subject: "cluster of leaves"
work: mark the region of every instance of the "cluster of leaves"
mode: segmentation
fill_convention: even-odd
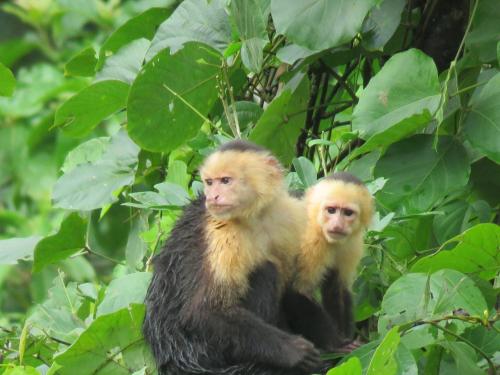
[[[348,170],[362,178],[376,197],[377,213],[367,239],[369,245],[355,285],[357,332],[367,343],[343,359],[329,374],[493,374],[500,364],[500,326],[496,310],[500,264],[500,230],[498,226],[500,175],[500,35],[499,10],[495,0],[462,0],[450,5],[445,1],[361,0],[356,2],[320,0],[263,0],[107,1],[24,0],[5,3],[0,14],[17,31],[0,43],[0,95],[11,97],[0,99],[0,284],[1,374],[154,374],[152,358],[141,337],[140,328],[144,312],[142,302],[150,277],[150,260],[158,250],[183,206],[202,189],[196,172],[201,160],[215,147],[231,137],[244,137],[271,149],[290,170],[286,179],[291,189],[304,189],[332,170]]]

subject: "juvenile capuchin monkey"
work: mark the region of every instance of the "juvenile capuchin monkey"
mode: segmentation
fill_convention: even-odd
[[[301,334],[322,348],[338,348],[339,335],[346,351],[356,346],[347,344],[352,335],[353,325],[351,288],[355,277],[357,267],[363,254],[365,232],[369,225],[374,211],[373,198],[364,184],[353,175],[345,172],[338,172],[324,179],[309,189],[306,193],[305,199],[308,221],[302,240],[301,249],[297,264],[297,273],[291,289],[299,293],[285,295],[284,308],[293,332]],[[304,295],[312,300],[314,291],[318,289],[321,293],[322,305],[328,316],[324,316],[321,311],[311,309],[310,303],[304,300]],[[307,319],[311,314],[315,314],[316,319]]]
[[[146,340],[151,346],[160,374],[176,375],[199,374],[261,375],[308,374],[317,367],[320,361],[319,354],[312,343],[300,336],[290,334],[276,327],[280,313],[280,299],[286,274],[285,266],[290,260],[284,256],[285,249],[290,248],[292,240],[297,245],[296,225],[288,225],[287,220],[292,220],[304,211],[297,210],[296,214],[284,215],[282,210],[288,206],[289,197],[284,187],[282,166],[266,149],[244,141],[232,141],[223,145],[205,160],[200,170],[205,193],[189,204],[175,225],[161,253],[155,257],[153,277],[146,297],[146,313],[143,329]],[[269,230],[270,223],[279,218],[281,224],[276,232]]]

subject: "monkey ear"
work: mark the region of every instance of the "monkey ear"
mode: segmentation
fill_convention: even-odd
[[[270,155],[268,155],[267,157],[266,155],[265,162],[266,164],[276,168],[281,169],[282,168],[280,163],[274,156]]]

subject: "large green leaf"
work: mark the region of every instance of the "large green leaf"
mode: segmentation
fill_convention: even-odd
[[[176,53],[172,55],[169,50],[162,51],[144,67],[132,86],[129,97],[128,106],[128,130],[130,137],[143,148],[152,151],[158,151],[169,152],[196,135],[204,121],[204,117],[209,111],[217,99],[216,80],[216,75],[219,71],[220,60],[212,49],[197,43],[189,43]]]
[[[362,22],[370,9],[376,4],[379,0],[358,0],[354,2],[350,0],[305,0],[299,1],[271,0],[271,11],[275,26],[278,32],[297,44],[313,50],[322,50],[337,46],[351,40],[361,29]]]
[[[124,132],[121,131],[113,136],[106,151],[100,159],[91,164],[81,164],[59,178],[54,187],[53,196],[54,205],[62,208],[78,210],[91,210],[102,207],[108,204],[115,202],[117,199],[114,193],[120,188],[133,182],[138,160],[138,155],[139,149]]]
[[[265,14],[265,9],[260,9],[260,0],[233,0],[231,3],[232,16],[234,17],[242,42],[241,56],[244,64],[250,71],[259,72],[261,68],[263,60],[263,48],[268,43],[268,39],[266,30],[267,18],[268,14]]]
[[[59,231],[55,234],[44,238],[35,246],[34,255],[33,272],[37,272],[47,265],[65,259],[79,251],[85,247],[86,221],[80,217],[77,213],[72,213],[62,222]]]
[[[500,24],[498,21],[500,18],[500,8],[497,0],[480,0],[478,4],[475,16],[472,25],[472,31],[467,35],[466,42],[466,46],[474,53],[478,56],[481,62],[492,62],[496,57],[496,50],[499,34],[500,36]]]
[[[289,165],[295,155],[295,145],[300,134],[304,123],[309,96],[309,81],[306,76],[298,75],[292,80],[280,95],[273,100],[260,118],[250,135],[249,139],[254,142],[262,145],[271,150],[285,165]]]
[[[432,59],[420,51],[413,49],[395,55],[385,64],[381,70],[370,82],[360,96],[359,102],[353,113],[353,130],[358,130],[361,138],[368,141],[356,154],[369,151],[379,146],[391,144],[415,132],[428,124],[437,108],[440,100],[440,88],[437,69]]]
[[[464,129],[465,135],[472,145],[491,159],[500,165],[500,72],[493,76],[479,93],[473,96],[470,102],[471,106],[465,122]]]
[[[494,278],[500,268],[500,227],[494,224],[487,223],[477,225],[458,236],[447,242],[460,242],[451,250],[442,250],[432,255],[419,259],[412,267],[412,272],[434,272],[440,269],[448,268],[467,273],[478,273],[481,277],[489,280]]]
[[[113,279],[105,291],[105,295],[103,300],[99,305],[97,309],[97,316],[112,313],[128,306],[133,303],[140,304],[144,302],[145,295],[151,279],[152,274],[149,272],[138,272],[129,274]]]
[[[152,40],[159,25],[171,14],[171,10],[164,8],[150,8],[139,15],[132,18],[113,32],[105,42],[100,50],[98,67],[100,68],[104,63],[105,59],[113,54],[120,49],[134,40],[144,38],[150,40]]]
[[[186,42],[198,42],[209,46],[222,53],[231,41],[231,29],[228,16],[225,7],[225,0],[186,0],[181,3],[167,20],[161,24],[152,41],[151,48],[147,55],[147,60],[152,59],[156,54],[165,49],[169,49],[173,53],[177,52]]]
[[[18,260],[23,259],[29,259],[32,257],[36,244],[40,241],[41,237],[39,236],[31,236],[33,237],[19,238],[12,238],[5,240],[0,240],[0,264],[16,264]]]
[[[1,63],[0,64],[0,96],[11,96],[14,91],[14,90],[16,83],[15,77],[9,69]]]
[[[96,75],[96,81],[115,80],[121,81],[130,84],[133,82],[141,68],[147,51],[150,45],[150,41],[144,38],[141,38],[133,41],[120,49],[114,54],[106,59],[103,67]]]
[[[144,305],[132,305],[131,307],[120,310],[112,314],[103,315],[94,320],[90,325],[68,349],[54,358],[55,362],[62,367],[56,373],[62,375],[86,375],[90,374],[101,375],[128,375],[132,372],[137,371],[150,364],[143,358],[130,359],[130,353],[140,354],[144,346],[141,329],[144,313]]]
[[[381,4],[373,8],[363,24],[363,31],[368,33],[363,40],[363,45],[366,49],[371,50],[383,49],[384,46],[393,35],[400,23],[402,13],[406,4],[406,0],[382,0]]]
[[[388,375],[396,375],[398,367],[395,357],[395,354],[399,345],[400,337],[398,331],[399,327],[396,326],[387,332],[371,359],[370,364],[365,375],[377,375],[381,374]]]
[[[444,269],[430,275],[422,273],[411,273],[403,275],[390,286],[384,296],[381,306],[381,316],[379,322],[379,331],[384,332],[388,326],[399,325],[421,319],[436,319],[453,314],[454,310],[463,309],[471,315],[483,317],[483,313],[487,308],[486,302],[481,292],[474,283],[466,275],[454,270]]]
[[[391,208],[396,208],[419,212],[430,209],[438,200],[447,194],[466,185],[470,172],[470,168],[466,152],[462,145],[450,137],[440,137],[436,152],[433,145],[434,137],[427,135],[417,135],[411,138],[401,141],[389,147],[385,155],[380,158],[375,168],[375,177],[383,177],[389,180],[382,191],[378,193],[378,198]],[[402,202],[405,207],[400,207]]]
[[[115,80],[98,82],[86,88],[75,95],[68,100],[56,111],[54,123],[54,127],[61,127],[69,135],[75,137],[82,137],[88,134],[103,120],[115,112],[125,107],[126,102],[129,89],[129,85],[123,82]]]

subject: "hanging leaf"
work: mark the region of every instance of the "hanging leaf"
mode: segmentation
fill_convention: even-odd
[[[349,0],[330,1],[326,0],[304,0],[291,2],[287,0],[271,0],[271,11],[274,23],[278,33],[282,34],[295,43],[311,50],[322,50],[338,46],[351,40],[361,29],[362,22],[370,9],[376,4],[378,0],[358,0],[354,3]]]
[[[169,152],[196,135],[217,98],[216,77],[219,71],[220,60],[214,51],[198,43],[188,43],[183,49],[172,55],[169,50],[162,51],[144,67],[132,86],[129,97],[128,106],[128,131],[131,138],[144,149],[159,152]]]

